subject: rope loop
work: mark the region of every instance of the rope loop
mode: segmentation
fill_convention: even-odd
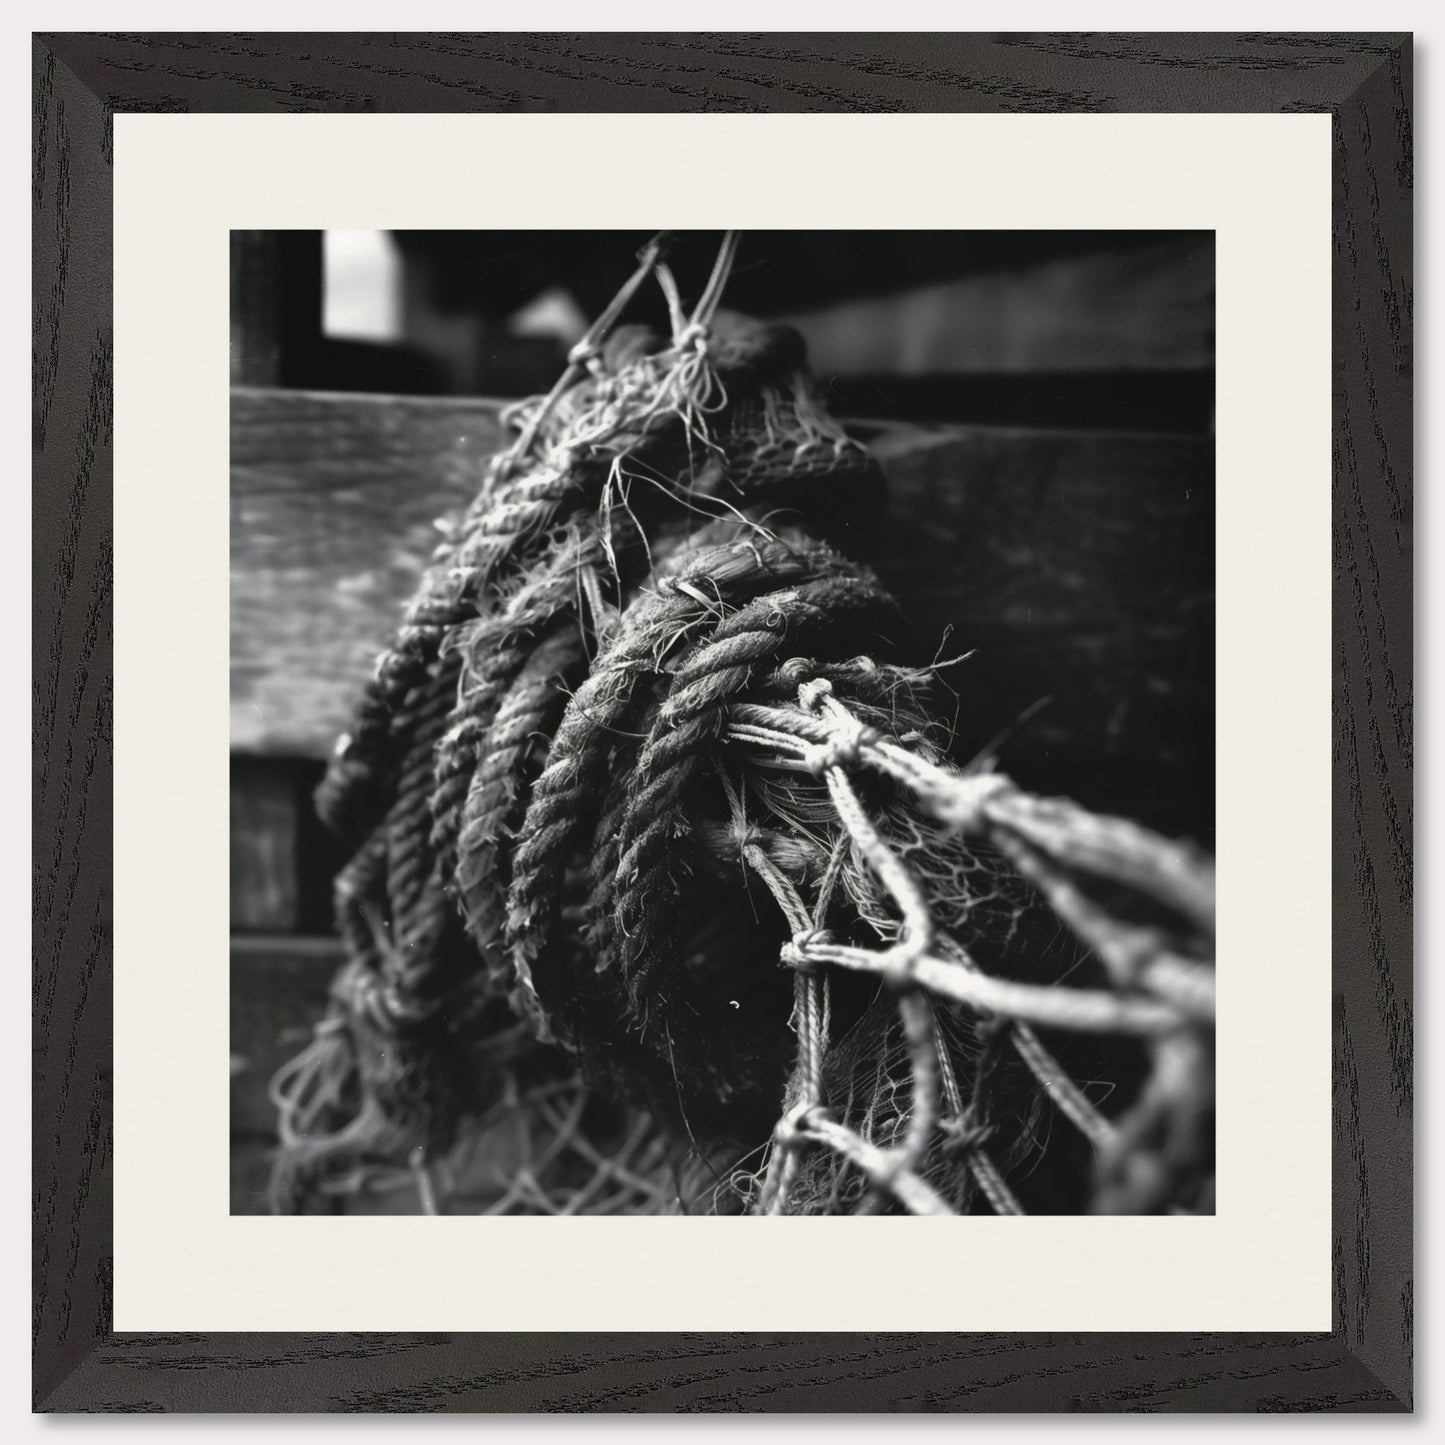
[[[785,660],[778,668],[779,680],[799,686],[818,670],[818,663],[813,659],[795,655]]]

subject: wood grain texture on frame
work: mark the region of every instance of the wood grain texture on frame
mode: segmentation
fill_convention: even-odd
[[[1411,1408],[1412,1285],[1411,47],[1408,35],[43,35],[34,42],[34,1405],[52,1411],[427,1410],[1401,1410]],[[1329,111],[1334,115],[1335,506],[1335,1326],[1329,1335],[117,1335],[111,1331],[111,117],[117,111],[532,110]]]

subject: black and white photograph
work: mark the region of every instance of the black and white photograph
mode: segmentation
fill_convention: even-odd
[[[532,232],[231,232],[231,1212],[592,1215],[1211,1214],[1214,1210],[1214,235],[1179,231]]]
[[[489,1415],[760,1414],[819,1424],[859,1416],[1411,1414],[1417,1349],[1416,1088],[1433,1058],[1417,1041],[1415,869],[1415,652],[1428,649],[1430,521],[1415,531],[1415,39],[1409,31],[1186,29],[955,31],[790,28],[787,14],[737,13],[732,31],[633,29],[625,11],[563,30],[303,29],[31,32],[31,550],[4,574],[31,594],[31,850],[32,968],[29,1026],[31,1310],[13,1352],[37,1414],[256,1415]]]

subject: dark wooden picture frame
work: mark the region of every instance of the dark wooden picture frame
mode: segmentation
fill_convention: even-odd
[[[1412,1408],[1412,42],[1407,34],[39,34],[34,41],[34,1038],[33,1401],[37,1411],[1406,1411]],[[1069,111],[1329,112],[1333,117],[1333,598],[1334,990],[1333,1328],[1327,1334],[117,1334],[111,1328],[111,691],[112,450],[111,199],[113,114],[138,111]]]

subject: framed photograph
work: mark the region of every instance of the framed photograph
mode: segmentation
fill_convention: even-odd
[[[507,34],[41,34],[34,39],[35,570],[34,1405],[38,1411],[858,1412],[1409,1411],[1412,1407],[1412,65],[1406,34]]]

